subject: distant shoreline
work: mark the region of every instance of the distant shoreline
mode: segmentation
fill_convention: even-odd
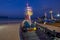
[[[10,20],[12,21],[9,20],[7,21],[0,21],[0,25],[9,24],[20,23],[22,21],[18,20],[17,21],[15,20]]]

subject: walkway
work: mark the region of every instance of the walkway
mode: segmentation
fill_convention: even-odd
[[[23,36],[24,40],[40,40],[35,31],[30,31],[32,32],[27,32],[23,33]]]

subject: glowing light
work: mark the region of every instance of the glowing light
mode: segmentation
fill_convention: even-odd
[[[49,13],[53,13],[52,9]]]
[[[60,15],[60,14],[57,14],[58,18]]]
[[[32,10],[31,9],[27,9],[27,13],[30,17],[32,14]]]
[[[34,30],[36,30],[36,27],[34,27]]]
[[[27,14],[30,16],[32,16],[32,9],[28,4],[27,2],[27,6],[26,13]]]

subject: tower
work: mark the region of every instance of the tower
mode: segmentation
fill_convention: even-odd
[[[51,20],[53,20],[53,11],[51,9],[49,12],[51,16]]]
[[[25,18],[26,21],[27,19],[31,26],[31,19],[32,13],[32,9],[29,5],[27,2],[26,7]]]
[[[45,25],[47,22],[47,15],[45,11],[44,16],[45,16],[44,19],[45,20],[44,23]]]

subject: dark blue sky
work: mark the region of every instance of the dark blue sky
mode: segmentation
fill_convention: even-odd
[[[4,16],[15,17],[21,17],[19,18],[24,17],[24,13],[27,1],[27,0],[0,0],[0,16]],[[34,13],[33,17],[42,16],[43,14],[43,10],[45,7],[47,12],[48,9],[51,9],[55,12],[53,13],[57,13],[57,9],[58,10],[60,11],[60,0],[28,0],[28,4],[29,3],[33,10],[33,15]],[[49,16],[48,12],[47,13]]]

